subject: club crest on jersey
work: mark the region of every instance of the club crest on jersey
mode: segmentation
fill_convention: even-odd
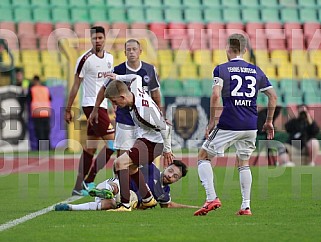
[[[143,78],[146,83],[149,83],[150,81],[150,77],[146,75],[143,77]]]
[[[107,62],[107,66],[109,69],[113,66],[112,65],[110,62]]]

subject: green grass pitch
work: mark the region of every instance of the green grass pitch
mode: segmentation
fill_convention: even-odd
[[[158,206],[154,209],[121,213],[101,211],[86,211],[58,212],[52,211],[0,232],[0,241],[130,241],[319,241],[321,237],[321,167],[270,168],[266,167],[252,167],[253,181],[251,207],[254,216],[248,217],[233,215],[239,208],[241,201],[237,169],[233,167],[218,167],[214,169],[217,192],[222,202],[222,208],[212,212],[203,217],[193,217],[194,209],[162,209]],[[0,226],[4,224],[57,203],[69,197],[74,180],[74,172],[67,171],[63,173],[12,174],[0,177]],[[188,175],[177,184],[172,185],[172,197],[175,202],[201,206],[205,198],[205,193],[198,179],[196,168],[190,168]],[[111,176],[111,170],[99,174],[97,182]],[[90,202],[91,198],[82,198],[74,203]]]

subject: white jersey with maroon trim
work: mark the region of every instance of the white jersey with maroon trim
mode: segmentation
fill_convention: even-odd
[[[131,109],[131,114],[134,122],[138,127],[136,130],[136,138],[144,138],[152,142],[159,143],[164,143],[164,152],[171,152],[171,140],[170,129],[167,124],[159,108],[153,100],[144,90],[142,86],[142,78],[137,75],[130,85],[130,90],[134,95],[134,105]]]
[[[82,107],[94,106],[95,104],[96,98],[100,89],[108,78],[105,76],[109,73],[113,73],[113,57],[109,52],[104,51],[104,57],[99,58],[91,49],[78,58],[77,63],[75,69],[75,74],[82,78],[83,78],[82,101]],[[105,99],[100,106],[107,109],[107,100]]]

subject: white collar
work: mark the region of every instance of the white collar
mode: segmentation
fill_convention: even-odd
[[[142,65],[142,62],[140,61],[139,67],[136,69],[131,68],[128,64],[128,61],[126,61],[125,64],[127,69],[131,70],[129,71],[137,72],[141,69]]]
[[[239,56],[238,56],[234,58],[229,61],[236,60],[243,60],[243,58]]]

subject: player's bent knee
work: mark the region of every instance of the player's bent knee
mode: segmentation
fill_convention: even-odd
[[[115,170],[117,171],[125,169],[128,169],[132,164],[133,166],[133,164],[130,158],[127,153],[122,154],[121,156],[117,157],[115,161],[114,162]]]
[[[252,155],[243,153],[241,154],[237,154],[237,156],[239,163],[243,164],[247,163],[248,165],[250,157]]]
[[[114,162],[114,169],[115,171],[119,171],[121,166],[120,162],[117,157]]]
[[[208,159],[208,156],[207,151],[202,148],[201,148],[198,154],[198,160],[204,160]]]

